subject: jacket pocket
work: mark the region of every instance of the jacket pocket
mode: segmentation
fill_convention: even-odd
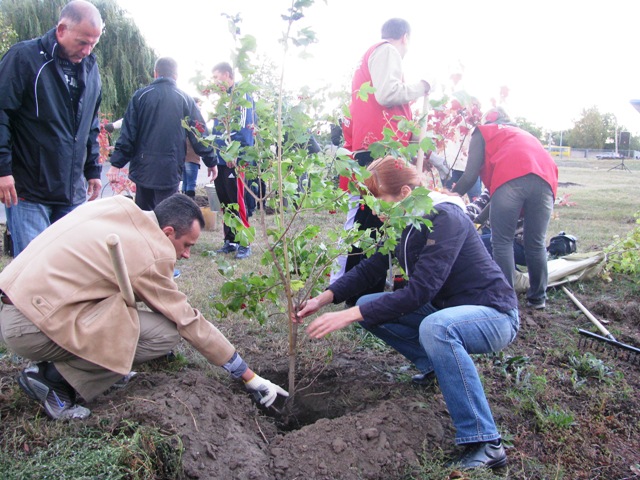
[[[119,304],[124,304],[124,301],[120,293],[107,298],[83,310],[78,316],[78,320],[79,324],[85,327],[88,327],[97,321],[103,320],[104,321],[108,321],[112,318],[114,313],[118,311]]]

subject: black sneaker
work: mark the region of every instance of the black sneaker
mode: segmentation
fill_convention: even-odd
[[[237,251],[239,245],[236,243],[229,242],[228,240],[225,240],[223,245],[220,249],[216,250],[216,253],[225,254],[233,253]]]
[[[546,303],[544,299],[538,301],[534,301],[528,300],[526,305],[529,308],[537,310],[541,310],[545,309],[546,305]]]
[[[86,408],[76,404],[76,392],[66,381],[56,382],[46,379],[43,373],[46,363],[42,362],[27,368],[23,370],[18,380],[19,385],[26,394],[31,398],[37,401],[41,402],[47,415],[54,420],[61,419],[86,419],[90,414],[90,410]]]
[[[435,383],[436,379],[435,372],[431,370],[431,372],[413,375],[411,380],[413,384],[423,386],[429,386]]]
[[[501,441],[496,445],[490,442],[476,443],[469,445],[461,456],[447,466],[456,466],[464,470],[469,470],[479,468],[485,468],[494,469],[504,467],[507,462],[507,456]]]

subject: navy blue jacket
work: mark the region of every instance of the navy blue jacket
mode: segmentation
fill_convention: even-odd
[[[129,162],[129,177],[135,184],[148,189],[177,189],[182,177],[186,152],[186,140],[188,136],[196,154],[202,158],[206,166],[216,165],[212,147],[200,143],[191,131],[185,129],[182,122],[188,117],[193,125],[196,121],[205,129],[204,136],[207,136],[205,123],[199,110],[192,97],[179,89],[174,79],[162,77],[157,79],[149,85],[135,92],[127,107],[122,125],[121,132],[110,160],[111,165],[121,169]]]
[[[74,205],[86,201],[86,189],[84,178],[91,179],[100,178],[99,149],[97,138],[99,131],[98,112],[101,100],[101,81],[95,57],[90,55],[82,60],[78,80],[82,91],[75,116],[70,95],[63,72],[55,57],[58,47],[55,31],[53,28],[41,38],[20,42],[13,46],[0,61],[0,176],[14,175],[18,197],[31,202],[62,205]]]
[[[245,93],[243,98],[248,106],[237,106],[237,116],[232,117],[232,123],[241,128],[237,129],[232,129],[227,136],[224,123],[219,118],[215,118],[212,133],[216,135],[217,153],[217,165],[227,165],[219,151],[225,151],[227,147],[227,141],[238,141],[241,147],[253,146],[255,143],[255,136],[254,136],[257,120],[254,100],[250,95]],[[230,95],[229,99],[234,100],[232,94],[233,90],[230,88],[226,91]],[[242,148],[239,155],[242,156]]]
[[[404,314],[411,313],[429,302],[438,309],[464,305],[480,305],[492,307],[501,312],[507,312],[518,307],[517,299],[513,288],[509,286],[500,269],[490,256],[468,216],[460,207],[451,203],[440,203],[435,206],[436,212],[426,217],[433,222],[430,230],[423,226],[420,230],[411,226],[405,229],[395,250],[396,257],[408,276],[408,286],[359,307],[366,324],[374,325],[391,321]],[[334,303],[340,303],[374,285],[385,273],[389,264],[387,256],[377,252],[360,263],[328,287],[334,294]]]

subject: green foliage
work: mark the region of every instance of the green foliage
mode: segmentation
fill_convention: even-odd
[[[546,377],[535,374],[535,367],[529,365],[517,366],[512,374],[514,386],[507,391],[507,397],[512,399],[519,408],[522,415],[527,416],[532,414],[537,415],[541,410],[541,403],[546,391],[548,381]]]
[[[614,242],[603,250],[607,255],[607,259],[606,266],[608,271],[613,272],[629,274],[637,279],[637,274],[640,273],[640,212],[635,214],[636,220],[636,227],[624,237],[616,236]]]
[[[164,435],[154,428],[141,426],[131,423],[125,423],[118,431],[111,433],[89,428],[85,428],[74,434],[63,435],[42,446],[33,446],[29,453],[0,451],[0,469],[3,473],[3,479],[10,480],[33,478],[68,478],[151,479],[158,478],[173,479],[178,478],[182,471],[182,461],[183,445],[178,435]]]
[[[600,359],[591,353],[587,352],[583,355],[569,355],[569,364],[572,368],[572,379],[575,384],[580,384],[581,380],[585,380],[589,378],[594,378],[600,381],[606,381],[616,373],[610,368]]]
[[[17,34],[10,24],[8,24],[6,20],[4,15],[0,12],[0,57],[2,57],[8,50],[17,40]]]
[[[491,353],[486,356],[492,360],[493,365],[501,371],[503,375],[507,376],[511,374],[515,373],[524,368],[530,363],[530,358],[525,356],[519,355],[509,356],[503,349],[502,351]]]
[[[542,127],[540,127],[524,118],[525,117],[517,117],[513,119],[517,125],[522,129],[528,132],[538,139],[543,143],[546,143],[546,139],[542,137],[544,136]]]
[[[616,118],[611,114],[602,114],[595,106],[587,109],[583,109],[581,118],[577,121],[572,129],[567,132],[563,143],[572,147],[598,149],[604,149],[609,139],[615,138]]]
[[[542,430],[551,430],[566,429],[576,425],[575,417],[573,413],[562,410],[555,406],[551,407],[546,407],[542,410],[537,410],[537,421],[538,427]]]
[[[423,444],[423,451],[420,457],[418,466],[412,468],[406,475],[399,477],[408,480],[456,479],[467,480],[496,480],[503,479],[504,475],[499,472],[496,473],[489,469],[484,468],[471,470],[463,473],[458,468],[445,466],[451,459],[446,456],[443,450],[439,448],[435,450]]]
[[[102,113],[111,114],[113,119],[121,118],[134,92],[152,81],[154,64],[157,57],[156,53],[147,43],[142,34],[131,18],[120,8],[116,0],[95,0],[94,2],[101,14],[106,26],[105,30],[95,50],[103,84],[103,95],[101,109]]]
[[[363,193],[363,181],[371,174],[351,159],[344,157],[331,161],[322,153],[308,153],[311,132],[319,131],[321,123],[329,120],[321,117],[323,95],[305,90],[294,96],[283,89],[283,72],[278,80],[268,62],[255,60],[251,54],[255,46],[255,40],[240,36],[239,16],[227,16],[237,49],[233,57],[234,67],[241,72],[243,78],[230,89],[212,83],[200,82],[199,89],[214,102],[214,114],[218,127],[216,133],[200,140],[213,147],[224,161],[234,163],[245,175],[245,183],[260,179],[270,186],[268,194],[255,200],[277,210],[273,226],[267,228],[264,218],[252,220],[262,228],[245,227],[233,210],[234,206],[227,206],[224,216],[225,223],[235,231],[240,243],[247,245],[260,235],[267,246],[261,254],[260,270],[236,276],[234,267],[224,258],[216,256],[218,271],[228,279],[212,306],[223,316],[236,311],[263,324],[273,312],[273,307],[288,320],[301,303],[324,290],[331,269],[340,255],[347,255],[351,244],[361,248],[368,256],[377,251],[385,254],[394,248],[401,231],[408,225],[421,229],[430,226],[423,216],[431,210],[431,201],[425,188],[417,188],[409,198],[395,204],[387,204]],[[347,193],[365,196],[361,201],[386,218],[379,244],[368,231],[346,230],[340,226],[330,230],[320,230],[311,219],[316,215],[340,212],[346,214],[351,207],[348,194],[340,189],[335,180],[338,175],[353,177]],[[314,41],[314,35],[306,28],[292,34],[294,23],[304,17],[304,9],[314,2],[307,0],[294,2],[287,15],[283,15],[286,25],[283,45],[306,46]],[[395,155],[398,169],[417,154],[418,144],[405,146],[393,139],[393,132],[388,129],[383,140],[375,145],[374,156]],[[241,107],[248,106],[246,95],[256,98],[257,123],[254,127],[255,146],[242,148],[232,133],[242,128]],[[404,131],[419,134],[419,124],[402,119],[399,126]],[[294,339],[289,352],[295,351]],[[197,130],[191,125],[192,132],[198,136]],[[374,91],[365,87],[366,95]]]
[[[363,101],[368,101],[369,95],[373,95],[375,93],[375,89],[372,85],[371,82],[364,82],[360,87],[357,94],[358,98]]]
[[[41,36],[55,26],[58,22],[60,10],[68,3],[68,0],[2,0],[0,3],[0,11],[5,17],[7,24],[11,26],[17,35],[17,41],[27,40]]]

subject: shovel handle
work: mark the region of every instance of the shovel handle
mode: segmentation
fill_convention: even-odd
[[[109,251],[118,285],[127,306],[131,307],[135,307],[136,303],[134,294],[125,263],[119,237],[117,234],[111,234],[107,236],[106,242]]]
[[[611,340],[616,341],[612,334],[607,330],[601,322],[586,309],[582,304],[567,288],[563,286],[562,288],[565,293],[587,317],[600,331],[604,335]]]

